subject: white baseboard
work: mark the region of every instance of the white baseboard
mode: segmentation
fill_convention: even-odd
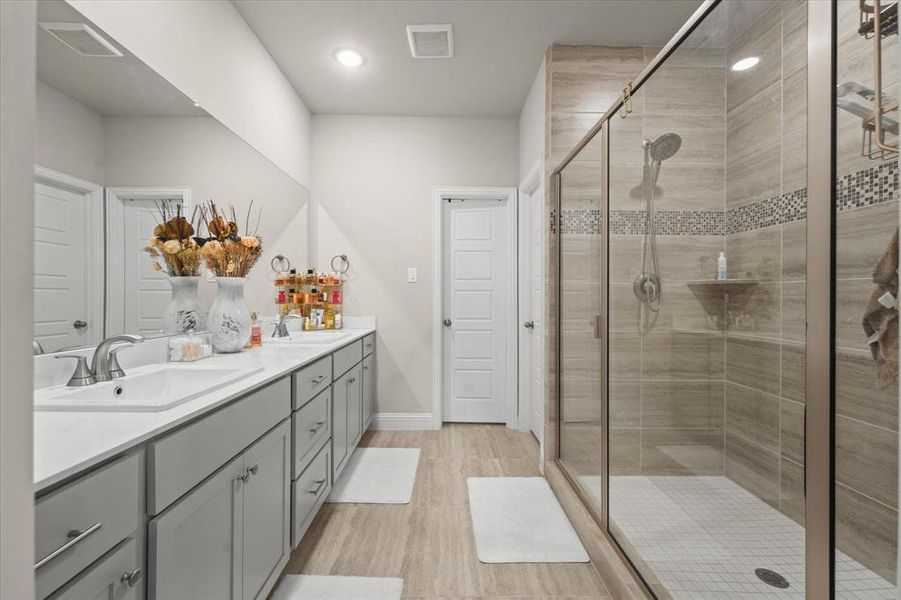
[[[382,430],[435,430],[434,419],[432,413],[377,413],[373,415],[371,429]]]

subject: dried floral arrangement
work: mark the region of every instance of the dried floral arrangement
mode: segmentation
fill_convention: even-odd
[[[153,259],[153,268],[158,271],[165,271],[171,277],[198,276],[201,262],[201,246],[203,241],[193,236],[202,223],[200,211],[195,207],[190,221],[182,215],[182,205],[165,200],[156,203],[158,222],[145,250]]]
[[[257,234],[261,217],[262,208],[258,211],[256,221],[251,233],[251,222],[253,202],[249,205],[245,222],[244,235],[240,235],[234,206],[227,212],[219,210],[214,201],[210,200],[200,208],[201,218],[209,233],[209,238],[201,244],[200,253],[210,270],[218,277],[245,277],[256,263],[262,254],[262,240]]]

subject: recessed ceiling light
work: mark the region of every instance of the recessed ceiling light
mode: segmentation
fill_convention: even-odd
[[[758,64],[760,60],[759,57],[753,56],[739,60],[732,65],[731,69],[734,71],[743,71],[752,68]]]
[[[363,56],[358,52],[354,50],[345,48],[336,51],[334,55],[337,62],[343,66],[350,68],[356,68],[361,66],[364,62]]]

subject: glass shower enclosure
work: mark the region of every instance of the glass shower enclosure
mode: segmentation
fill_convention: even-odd
[[[595,518],[655,598],[734,598],[898,599],[898,284],[898,65],[897,4],[877,0],[801,1],[706,1],[667,46],[657,49],[603,118],[597,122],[552,173],[560,226],[556,241],[557,461]]]

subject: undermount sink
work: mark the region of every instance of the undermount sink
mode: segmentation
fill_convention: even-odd
[[[335,343],[351,336],[352,332],[336,331],[314,331],[310,332],[304,331],[290,332],[288,337],[281,338],[269,337],[264,339],[264,345],[269,343],[280,344],[303,345],[318,345]]]
[[[62,386],[36,391],[34,405],[36,411],[148,412],[156,412],[166,410],[262,371],[263,367],[239,369],[182,364],[166,364],[140,368],[140,372],[107,382],[76,388]]]

